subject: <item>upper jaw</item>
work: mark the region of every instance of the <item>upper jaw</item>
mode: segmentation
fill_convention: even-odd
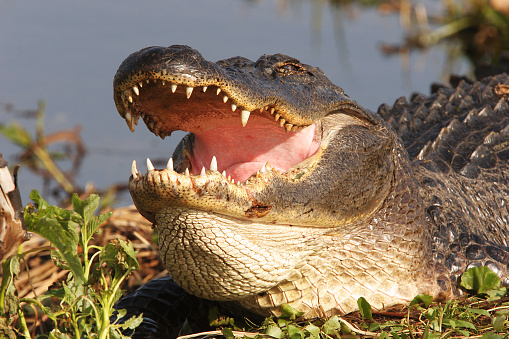
[[[163,138],[176,129],[190,131],[180,118],[173,117],[170,123],[162,124],[153,111],[136,107],[136,102],[146,95],[151,93],[167,104],[171,101],[188,106],[196,96],[207,97],[208,103],[216,102],[222,105],[221,110],[235,112],[241,125],[245,126],[254,112],[275,119],[285,131],[294,131],[312,124],[322,118],[337,106],[352,101],[344,95],[342,89],[331,83],[320,70],[300,63],[295,59],[282,55],[262,56],[256,63],[240,57],[214,62],[207,61],[197,51],[185,46],[172,46],[168,47],[150,47],[131,54],[120,66],[114,78],[114,98],[117,109],[132,131],[141,115],[151,131]],[[300,67],[296,74],[287,74],[286,67]],[[164,100],[165,96],[172,99]]]
[[[154,134],[164,139],[174,131],[179,130],[189,131],[198,134],[210,129],[230,124],[234,124],[239,127],[245,127],[255,115],[274,121],[274,126],[280,126],[284,132],[296,132],[307,126],[294,125],[285,119],[284,109],[278,109],[275,103],[265,102],[255,109],[246,108],[255,106],[240,102],[236,99],[231,97],[219,87],[214,85],[209,86],[195,87],[180,85],[156,78],[147,78],[124,90],[118,89],[114,92],[119,113],[125,120],[130,130],[134,131],[140,117],[144,119],[147,126]],[[199,124],[200,120],[207,121],[207,124]],[[192,115],[192,120],[188,117]]]

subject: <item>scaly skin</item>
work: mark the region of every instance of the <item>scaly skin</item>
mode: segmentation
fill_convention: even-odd
[[[507,210],[508,194],[506,145],[509,137],[502,128],[509,123],[507,104],[492,88],[488,103],[500,117],[497,123],[469,126],[471,141],[469,152],[473,153],[485,134],[491,131],[499,136],[480,153],[491,156],[489,171],[474,160],[466,161],[459,137],[449,140],[459,125],[447,126],[452,119],[437,112],[439,123],[432,125],[426,120],[417,126],[418,116],[403,110],[398,121],[391,119],[387,109],[381,112],[389,123],[352,100],[326,78],[322,71],[283,55],[263,56],[255,62],[239,57],[213,63],[205,60],[198,52],[186,46],[146,48],[129,56],[121,65],[114,79],[114,96],[117,109],[132,131],[141,115],[151,131],[163,138],[178,129],[191,132],[180,143],[166,169],[156,170],[149,160],[147,174],[141,175],[134,162],[129,183],[130,191],[137,209],[158,227],[162,257],[172,278],[189,293],[211,300],[232,301],[261,314],[280,314],[281,305],[287,303],[311,317],[324,314],[344,314],[357,308],[357,299],[363,296],[376,308],[409,302],[416,294],[427,293],[440,300],[458,295],[454,280],[470,265],[490,264],[500,276],[507,279]],[[489,191],[502,209],[489,208],[489,213],[481,211],[476,197]],[[422,148],[416,160],[409,159],[406,149],[429,140],[436,141]],[[461,154],[463,161],[461,169],[446,155]],[[494,231],[485,226],[489,221],[502,220]],[[403,140],[392,128],[403,129]]]

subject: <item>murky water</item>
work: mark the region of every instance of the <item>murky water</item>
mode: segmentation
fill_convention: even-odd
[[[444,79],[445,58],[444,47],[439,46],[427,52],[411,54],[404,62],[398,57],[384,57],[379,50],[380,43],[399,43],[403,37],[397,14],[382,16],[375,8],[362,8],[355,5],[335,6],[320,0],[255,1],[227,0],[146,1],[114,0],[90,0],[85,2],[0,0],[0,104],[11,103],[20,109],[35,108],[39,99],[45,100],[47,105],[46,126],[48,133],[80,124],[88,151],[77,179],[81,186],[93,181],[98,188],[128,180],[132,159],[144,164],[145,157],[167,159],[183,133],[176,133],[164,141],[158,139],[141,126],[132,135],[114,108],[112,96],[112,80],[117,68],[123,59],[132,52],[150,45],[187,44],[197,49],[210,61],[238,55],[256,59],[263,54],[284,53],[323,69],[332,81],[345,89],[346,93],[370,109],[375,109],[383,102],[393,103],[396,98],[416,91],[428,93],[430,83]],[[20,176],[24,203],[30,190],[41,186],[40,180],[31,176],[27,169],[22,169]],[[0,151],[7,160],[12,160],[17,149],[0,136]],[[13,117],[0,110],[0,122],[9,122]],[[455,71],[465,71],[466,65],[460,62]],[[22,125],[32,128],[33,123],[21,120]],[[121,203],[130,202],[127,196]]]

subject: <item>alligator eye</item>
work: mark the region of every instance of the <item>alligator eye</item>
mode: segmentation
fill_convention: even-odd
[[[297,73],[301,73],[305,72],[305,71],[302,66],[298,63],[292,62],[287,62],[276,67],[276,71],[282,75],[288,75]]]

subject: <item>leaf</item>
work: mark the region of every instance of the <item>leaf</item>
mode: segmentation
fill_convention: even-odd
[[[137,251],[135,251],[133,246],[131,242],[126,242],[120,239],[119,238],[119,243],[123,250],[125,255],[125,262],[127,263],[128,267],[128,268],[135,269],[139,269],[139,264],[136,258]]]
[[[484,333],[481,337],[481,339],[503,339],[506,337],[503,335],[499,335],[492,332],[486,332],[488,333]]]
[[[369,330],[370,332],[374,332],[380,330],[381,326],[380,323],[373,323],[369,324]]]
[[[309,339],[319,339],[320,337],[320,329],[319,327],[312,324],[310,324],[305,327],[305,331],[309,332]]]
[[[509,314],[509,309],[500,309],[496,311],[496,314],[497,316],[501,315],[508,316]]]
[[[461,277],[461,281],[460,286],[461,286],[468,290],[473,290],[477,294],[484,293],[487,291],[492,290],[500,286],[500,281],[496,273],[492,272],[488,267],[484,266],[474,267],[467,270]]]
[[[281,309],[283,313],[281,317],[286,318],[291,320],[295,320],[297,318],[301,317],[304,313],[297,310],[288,304],[283,304],[281,308]]]
[[[487,310],[483,309],[477,309],[467,308],[466,311],[474,314],[481,315],[485,316],[490,317],[490,313]]]
[[[223,328],[221,331],[224,336],[228,339],[234,338],[234,335],[231,329],[229,328]]]
[[[280,339],[284,338],[285,336],[284,332],[275,324],[270,324],[263,330],[264,334],[266,334],[275,338]]]
[[[78,217],[75,212],[49,205],[45,200],[41,198],[37,190],[33,190],[30,195],[31,199],[39,206],[37,212],[25,211],[25,221],[27,226],[27,230],[39,234],[48,240],[60,251],[59,255],[66,264],[66,267],[71,270],[78,283],[85,283],[85,278],[83,268],[77,252],[77,248],[79,240],[79,230]]]
[[[15,339],[17,338],[16,333],[13,329],[7,322],[7,318],[3,317],[0,317],[0,338],[5,339]]]
[[[329,335],[333,335],[337,333],[340,330],[341,326],[338,316],[334,316],[330,318],[329,318],[322,327],[322,331],[326,334]]]
[[[368,320],[371,320],[372,318],[371,306],[367,300],[363,297],[360,297],[357,301],[358,306],[362,317]]]
[[[492,320],[492,325],[494,330],[498,332],[500,332],[504,331],[504,324],[506,320],[506,317],[504,316],[495,316]]]
[[[72,197],[72,201],[73,209],[83,218],[85,226],[94,215],[94,213],[97,209],[99,205],[100,199],[98,195],[92,194],[87,198],[85,200],[81,200],[75,192]]]
[[[15,286],[13,283],[9,283],[9,284],[5,293],[5,299],[4,312],[10,314],[14,315],[17,312],[20,305],[19,299],[17,295],[17,291]]]
[[[85,282],[85,278],[82,265],[77,252],[77,247],[76,236],[64,228],[62,224],[58,222],[55,218],[50,218],[44,217],[39,219],[37,223],[31,227],[31,231],[40,235],[50,241],[53,246],[57,247],[60,252],[60,254],[65,260],[68,266],[75,278],[77,284],[82,284]]]
[[[17,122],[13,122],[6,126],[0,123],[0,133],[4,135],[4,137],[8,139],[12,142],[24,148],[31,148],[32,143],[32,139],[30,133]]]
[[[305,334],[303,329],[297,326],[293,325],[288,325],[287,330],[288,330],[288,334],[290,338],[291,339],[301,339],[305,337]]]
[[[278,318],[277,320],[277,324],[280,328],[284,328],[293,321],[291,320],[282,318]]]
[[[34,201],[39,209],[45,209],[49,207],[50,205],[43,199],[42,198],[37,190],[32,190],[29,196],[32,201]]]
[[[461,320],[456,319],[458,320],[455,320],[456,324],[456,327],[459,327],[473,329],[475,330],[476,329],[475,325],[470,322]]]
[[[125,329],[134,329],[140,325],[143,321],[143,314],[138,314],[140,315],[135,315],[130,318],[122,324],[122,328]]]
[[[55,329],[50,332],[49,337],[51,339],[71,339],[71,338],[68,334],[60,332],[58,329]]]
[[[433,301],[433,297],[429,295],[425,294],[421,294],[416,296],[415,296],[411,302],[410,301],[410,306],[423,303],[425,308],[428,308],[432,301]]]
[[[109,339],[121,339],[128,338],[121,334],[117,328],[111,327],[110,326],[109,335]]]
[[[486,291],[485,293],[489,296],[489,300],[496,300],[500,299],[505,296],[507,292],[507,288],[502,286],[501,286],[496,289]]]

